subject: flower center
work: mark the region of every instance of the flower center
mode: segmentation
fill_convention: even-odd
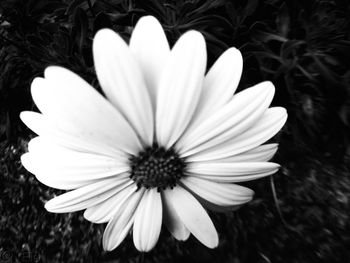
[[[139,188],[143,186],[146,188],[152,188],[156,187],[158,191],[166,189],[168,187],[173,188],[182,176],[183,176],[186,165],[184,159],[180,158],[178,154],[171,148],[167,150],[163,147],[155,145],[145,149],[136,156],[132,156],[130,159],[131,173],[130,178],[134,180]]]

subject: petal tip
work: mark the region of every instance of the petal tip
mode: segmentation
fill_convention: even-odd
[[[45,81],[45,79],[41,77],[35,77],[32,82],[31,85],[31,89],[32,97],[34,98],[39,89],[43,88],[42,87],[42,83],[43,85]]]
[[[54,206],[52,205],[52,201],[54,199],[52,199],[48,201],[47,201],[44,206],[45,209],[49,212],[54,212]]]
[[[23,166],[24,166],[28,171],[27,166],[29,155],[28,151],[27,153],[25,153],[22,155],[21,155],[20,159]]]
[[[275,92],[275,87],[273,83],[271,81],[267,80],[265,81],[264,81],[256,85],[255,87],[260,87],[260,89],[269,93]]]
[[[239,59],[243,64],[243,57],[241,52],[238,48],[234,47],[230,47],[226,52],[231,56],[235,58],[235,59]]]
[[[253,198],[255,194],[255,191],[249,188],[246,188],[248,197],[248,201],[247,202],[251,201]]]
[[[103,238],[102,244],[103,248],[103,250],[109,252],[109,251],[113,251],[117,246],[113,246],[112,243],[107,240],[108,239]]]
[[[160,24],[159,20],[153,16],[149,15],[145,16],[144,16],[139,19],[137,23],[138,24],[142,23],[143,24],[158,24],[156,25]]]
[[[181,38],[190,42],[192,42],[196,45],[200,44],[205,46],[205,39],[203,35],[199,31],[193,30],[189,30],[182,36],[181,37]]]
[[[112,36],[116,35],[116,32],[113,30],[109,28],[105,28],[98,30],[96,33],[94,38],[96,39],[97,38],[105,37],[107,36],[111,36],[112,34]]]
[[[57,73],[60,74],[60,72],[70,72],[69,70],[63,67],[55,65],[53,65],[46,67],[46,69],[44,71],[44,78],[46,79],[53,78]]]
[[[286,109],[283,107],[273,107],[268,110],[273,111],[275,111],[276,117],[278,117],[279,120],[281,124],[281,129],[283,126],[286,122],[288,118],[288,114],[287,109]]]
[[[154,248],[155,244],[151,246],[145,245],[147,246],[143,246],[139,247],[141,246],[136,246],[136,243],[135,246],[136,247],[138,251],[143,253],[144,252],[149,252]]]
[[[219,243],[219,238],[217,233],[217,231],[215,236],[213,236],[212,240],[208,241],[205,245],[209,248],[214,249],[218,247]]]
[[[109,47],[113,47],[115,42],[122,39],[120,37],[114,30],[107,28],[105,28],[100,30],[95,34],[93,41],[93,49],[97,49],[96,48],[101,46],[103,47],[102,50]]]
[[[266,88],[269,89],[269,92],[274,94],[275,92],[275,88],[274,84],[270,81],[266,81]]]
[[[29,111],[22,111],[21,113],[20,111],[19,117],[24,124],[26,124],[27,120],[28,122],[29,115],[33,112]]]
[[[96,220],[93,220],[91,213],[87,212],[90,210],[86,209],[83,214],[83,217],[87,220],[94,223],[97,223]]]
[[[102,242],[103,250],[106,251],[112,251],[113,249],[105,236],[103,236]]]

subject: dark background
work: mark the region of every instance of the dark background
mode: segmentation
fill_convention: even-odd
[[[239,1],[235,0],[191,1],[139,0],[0,0],[0,257],[0,262],[228,262],[236,263],[251,262],[350,262],[350,126],[350,5],[349,1],[294,0]],[[41,184],[20,165],[20,155],[25,152],[28,140],[34,136],[19,120],[18,115],[22,110],[36,110],[30,96],[30,84],[33,78],[42,74],[48,65],[61,65],[79,74],[99,90],[93,66],[91,44],[97,29],[108,27],[121,34],[127,41],[138,19],[145,15],[153,15],[162,23],[170,43],[174,44],[181,34],[192,28],[202,32],[206,39],[210,66],[226,48],[234,46],[240,49],[244,58],[244,68],[240,90],[264,80],[270,80],[276,85],[276,94],[273,104],[285,107],[289,115],[288,122],[274,140],[280,143],[279,151],[274,159],[283,166],[273,177],[248,183],[256,192],[254,200],[237,211],[224,214],[210,214],[219,232],[220,246],[213,250],[207,249],[192,237],[186,243],[176,242],[164,228],[159,241],[153,252],[142,255],[134,247],[130,236],[113,252],[104,252],[100,243],[105,225],[92,224],[82,218],[82,213],[66,214],[50,214],[43,208],[45,201],[60,193]]]

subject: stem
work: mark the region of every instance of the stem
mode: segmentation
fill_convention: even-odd
[[[298,232],[295,228],[289,225],[284,218],[278,202],[278,199],[275,187],[273,176],[270,176],[270,183],[272,192],[275,205],[278,213],[283,225],[289,230],[290,230],[294,232]]]
[[[142,252],[139,257],[138,260],[139,263],[144,263],[144,256],[145,254],[146,253]]]
[[[95,13],[92,6],[91,0],[86,0],[87,4],[88,2],[89,9],[93,17],[95,17]]]

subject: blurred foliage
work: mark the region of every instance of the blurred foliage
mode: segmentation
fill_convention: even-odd
[[[350,190],[349,172],[350,136],[350,3],[346,0],[297,0],[293,1],[281,0],[215,0],[211,1],[193,0],[1,0],[0,5],[0,174],[1,181],[0,220],[0,257],[7,251],[18,261],[28,249],[39,253],[43,262],[196,262],[350,262],[349,206]],[[48,188],[39,183],[21,167],[19,157],[31,133],[20,122],[18,116],[20,111],[35,108],[30,96],[30,84],[33,78],[42,74],[48,65],[61,65],[77,73],[99,90],[94,71],[91,47],[93,37],[97,30],[108,27],[116,31],[127,41],[138,19],[145,15],[154,15],[162,24],[172,46],[182,33],[192,29],[202,32],[206,39],[208,52],[208,68],[230,45],[240,49],[244,58],[244,70],[239,89],[243,89],[264,80],[272,80],[276,87],[276,94],[273,104],[286,107],[289,115],[288,123],[278,137],[281,147],[276,159],[284,166],[271,182],[267,179],[251,184],[257,193],[253,202],[236,212],[223,215],[212,215],[220,233],[220,248],[209,251],[192,238],[186,243],[175,242],[164,230],[156,249],[149,254],[141,255],[134,249],[130,238],[112,253],[103,252],[100,244],[104,226],[89,224],[79,213],[59,215],[47,213],[43,207],[44,202],[60,192]]]
[[[4,153],[0,160],[0,172],[2,181],[0,185],[0,262],[99,262],[103,263],[122,262],[194,262],[225,262],[229,263],[274,262],[294,263],[325,262],[348,262],[350,258],[350,169],[344,165],[337,166],[326,164],[327,160],[306,159],[284,162],[283,168],[272,178],[246,184],[256,191],[254,200],[235,212],[223,213],[210,213],[218,231],[220,240],[219,247],[213,250],[206,248],[192,236],[185,242],[178,242],[163,228],[157,246],[149,253],[141,254],[134,247],[131,235],[118,248],[111,252],[103,252],[101,241],[105,224],[92,224],[84,219],[82,213],[57,214],[49,213],[44,209],[44,202],[63,192],[46,187],[39,182],[21,166],[20,155],[27,151],[27,141],[19,138],[15,143],[0,143],[0,150]],[[276,161],[283,163],[285,145],[282,145]],[[32,261],[22,260],[29,253]],[[5,254],[11,261],[5,261]]]
[[[268,0],[230,1],[226,0],[158,1],[153,0],[139,1],[114,0],[110,1],[75,0],[71,1],[63,0],[6,0],[1,2],[0,9],[1,76],[0,81],[0,135],[6,139],[16,138],[23,126],[19,125],[18,114],[21,110],[33,108],[29,93],[30,83],[34,77],[40,75],[48,65],[59,65],[69,68],[83,77],[98,88],[93,66],[91,47],[93,37],[97,30],[106,27],[112,28],[128,40],[135,24],[140,17],[146,15],[155,15],[163,25],[171,45],[187,30],[194,29],[202,32],[206,39],[209,56],[208,67],[214,62],[224,50],[231,46],[235,46],[241,50],[245,59],[241,88],[245,88],[266,79],[273,81],[277,88],[275,104],[282,105],[288,109],[289,117],[286,133],[298,147],[297,151],[312,153],[336,153],[338,158],[345,153],[350,153],[350,115],[350,56],[349,27],[350,4],[346,1],[284,1]]]

